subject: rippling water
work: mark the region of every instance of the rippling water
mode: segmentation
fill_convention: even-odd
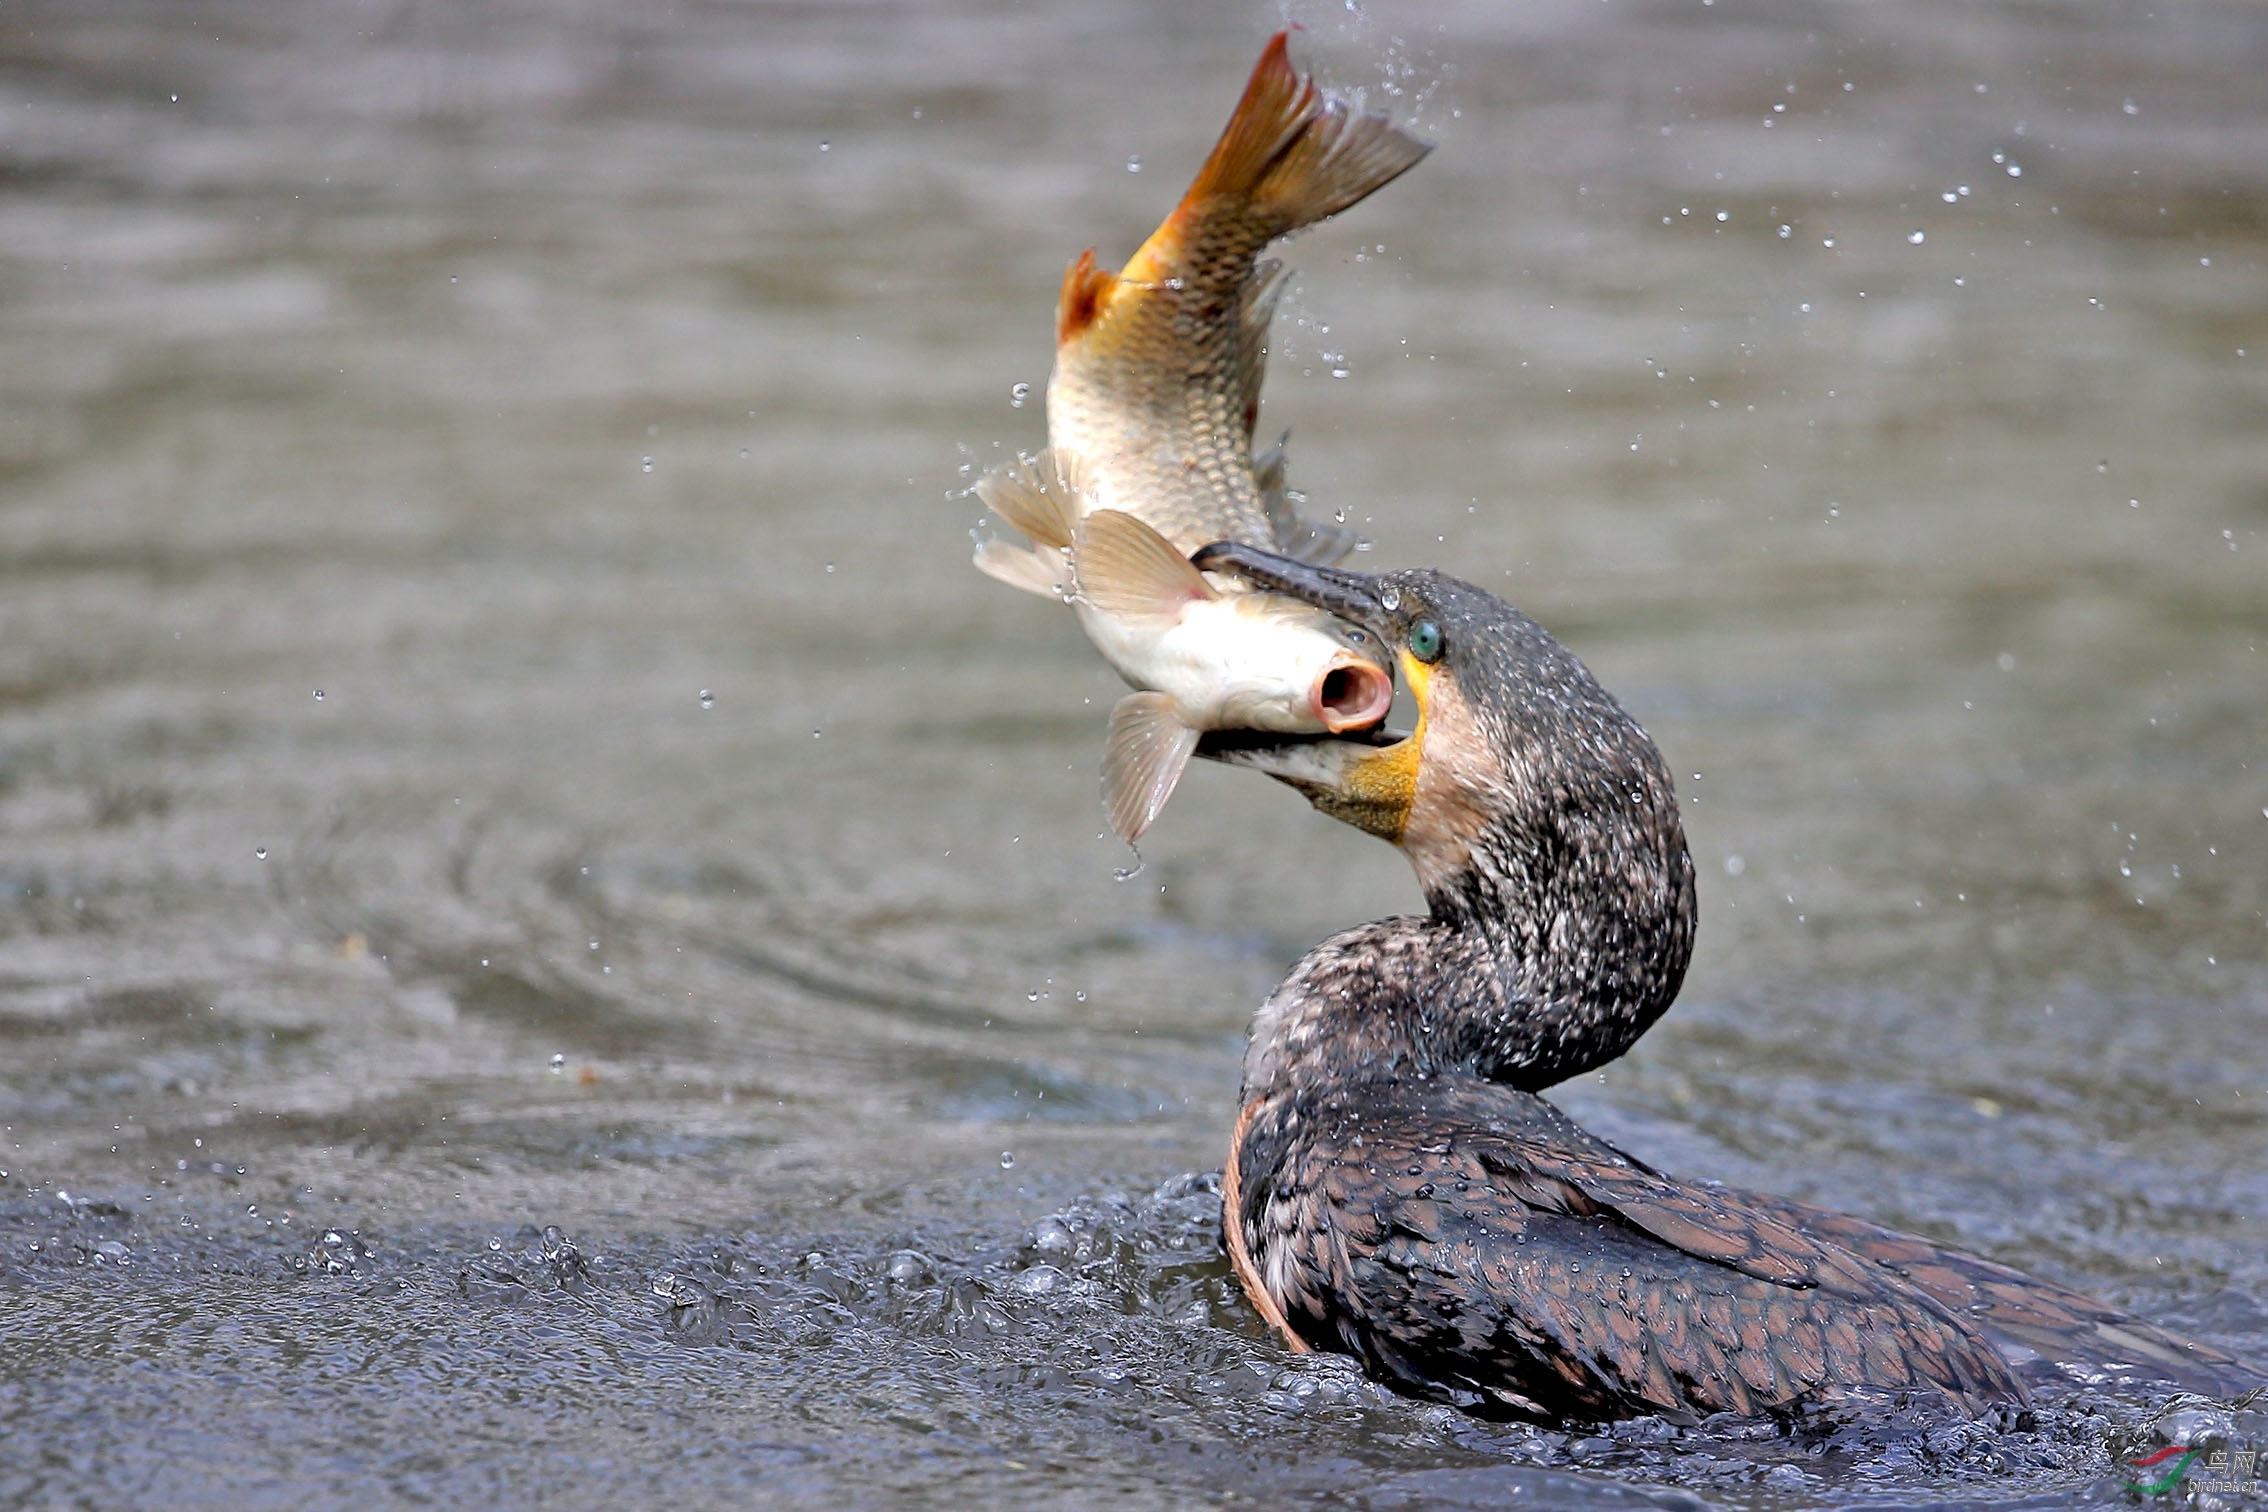
[[[1249,1010],[1308,942],[1415,899],[1399,858],[1239,772],[1196,771],[1123,885],[1094,794],[1108,676],[1065,617],[966,569],[969,472],[1039,439],[1055,279],[1081,246],[1122,260],[1203,154],[1276,10],[1144,7],[392,5],[21,5],[0,16],[0,1427],[0,1502],[297,1506],[335,1486],[382,1503],[1494,1506],[2118,1503],[2111,1457],[2155,1440],[2146,1388],[2077,1390],[2032,1421],[1546,1433],[1475,1424],[1276,1349],[1237,1301],[1213,1246],[1213,1192]],[[1297,246],[1263,425],[1294,426],[1294,481],[1374,537],[1374,564],[1436,563],[1494,587],[1556,629],[1647,722],[1677,769],[1705,888],[1702,946],[1684,1001],[1629,1059],[1562,1092],[1583,1120],[1657,1163],[1857,1210],[2067,1281],[2258,1358],[2268,1346],[2268,138],[2268,13],[2239,5],[1619,4],[1299,7],[1305,54],[1440,140],[1420,171]],[[2257,1414],[2221,1431],[2268,1449]]]

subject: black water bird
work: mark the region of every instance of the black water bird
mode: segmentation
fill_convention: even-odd
[[[1334,611],[1392,646],[1419,713],[1404,737],[1208,736],[1203,754],[1266,772],[1304,792],[1319,810],[1397,844],[1413,863],[1430,912],[1367,923],[1328,939],[1303,958],[1257,1013],[1244,1064],[1243,1099],[1224,1178],[1224,1238],[1244,1290],[1293,1348],[1347,1351],[1399,1388],[1471,1408],[1550,1420],[1785,1411],[1811,1405],[1930,1394],[1967,1413],[2027,1401],[2022,1369],[2048,1361],[2137,1372],[2226,1397],[2265,1379],[2233,1358],[2011,1269],[1862,1221],[1788,1200],[1673,1179],[1582,1130],[1537,1092],[1620,1056],[1672,1003],[1695,940],[1694,876],[1668,771],[1651,739],[1568,650],[1536,623],[1482,590],[1431,570],[1372,575],[1312,566],[1226,542],[1194,560]]]

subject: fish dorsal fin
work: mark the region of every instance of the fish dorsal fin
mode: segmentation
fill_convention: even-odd
[[[1339,526],[1311,523],[1299,517],[1296,506],[1306,500],[1288,488],[1286,473],[1287,430],[1273,445],[1253,458],[1255,482],[1277,553],[1311,565],[1332,566],[1360,547],[1361,537]]]
[[[1102,769],[1103,797],[1114,831],[1129,844],[1140,838],[1162,811],[1174,791],[1198,743],[1199,733],[1176,717],[1170,697],[1157,691],[1127,694],[1113,709]]]
[[[1137,617],[1177,615],[1188,603],[1216,598],[1218,594],[1175,545],[1137,517],[1117,510],[1101,509],[1088,513],[1079,523],[1072,551],[1074,590],[1078,597],[1105,615]]]
[[[1040,547],[1061,549],[1070,547],[1086,500],[1076,459],[1052,449],[1031,457],[1023,457],[990,471],[978,480],[973,490],[994,514]]]
[[[1098,319],[1109,304],[1120,283],[1120,276],[1096,265],[1094,249],[1089,248],[1069,265],[1059,295],[1056,323],[1058,345],[1076,338]]]
[[[1282,235],[1348,208],[1410,168],[1432,149],[1379,113],[1355,113],[1345,101],[1326,95],[1288,62],[1287,33],[1278,32],[1264,49],[1232,118],[1184,198],[1184,207],[1202,199],[1225,198],[1248,201],[1262,213],[1270,235]]]
[[[1240,295],[1237,360],[1237,385],[1248,445],[1256,425],[1265,371],[1267,341],[1276,308],[1287,282],[1285,264],[1269,258],[1256,264]]]

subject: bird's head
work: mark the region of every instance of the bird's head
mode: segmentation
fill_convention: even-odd
[[[1369,631],[1390,650],[1416,705],[1415,729],[1319,737],[1226,733],[1209,736],[1200,753],[1265,772],[1303,792],[1319,810],[1401,847],[1436,911],[1474,905],[1567,903],[1571,892],[1615,907],[1641,903],[1691,914],[1691,873],[1670,776],[1652,740],[1572,653],[1529,617],[1473,585],[1430,569],[1374,574],[1312,566],[1238,543],[1217,543],[1196,554],[1196,565],[1313,603]]]

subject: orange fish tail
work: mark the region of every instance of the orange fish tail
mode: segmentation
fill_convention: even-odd
[[[1345,210],[1412,167],[1431,149],[1378,113],[1355,113],[1345,101],[1327,95],[1288,61],[1287,32],[1278,32],[1266,45],[1233,116],[1177,208],[1127,264],[1120,278],[1149,283],[1169,275],[1186,235],[1202,220],[1228,215],[1246,217],[1263,243]]]

